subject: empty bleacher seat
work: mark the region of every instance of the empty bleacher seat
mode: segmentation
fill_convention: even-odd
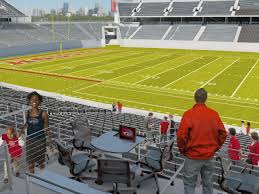
[[[140,11],[138,12],[136,12],[135,16],[163,16],[165,12],[163,11],[169,6],[169,2],[162,2],[160,3],[142,3],[141,8],[140,6]]]
[[[200,41],[216,41],[229,42],[233,42],[237,31],[238,27],[237,25],[207,25],[204,31],[199,40]]]
[[[102,37],[102,27],[110,24],[108,22],[90,23],[83,22],[81,23],[72,23],[68,25],[64,23],[58,23],[53,25],[48,23],[46,24],[37,24],[39,25],[31,24],[5,24],[3,29],[0,29],[0,47],[8,47],[30,45],[43,43],[58,42],[66,40],[86,40],[95,39],[100,40]],[[54,34],[53,32],[54,29]]]
[[[199,3],[199,1],[190,1],[192,2],[187,1],[185,2],[174,2],[172,6],[173,7],[172,11],[171,9],[168,15],[171,16],[169,15],[176,16],[191,16],[195,13],[193,11],[195,7],[197,7]]]
[[[259,43],[259,25],[243,25],[239,36],[238,42],[246,42],[255,43]]]
[[[120,16],[130,16],[132,14],[132,10],[138,6],[138,3],[119,3],[118,5]]]
[[[139,31],[134,35],[133,39],[149,39],[158,40],[162,39],[162,38],[166,32],[169,27],[170,26],[165,24],[163,25],[143,25]]]
[[[232,5],[233,6],[235,2],[236,1],[203,1],[201,8],[202,6],[201,12],[198,13],[198,15],[229,15],[233,12],[230,11]]]
[[[0,16],[5,17],[3,16],[8,17],[12,17],[10,16],[17,17],[25,17],[25,15],[10,4],[3,0],[0,0],[0,8],[1,6],[0,12]]]
[[[240,9],[236,11],[235,15],[258,15],[259,11],[259,4],[258,0],[240,0],[239,3],[239,5]]]
[[[121,38],[123,39],[127,39],[128,38],[136,31],[137,27],[127,26],[120,26]]]
[[[180,25],[178,26],[173,26],[173,27],[169,33],[166,38],[168,40],[193,40],[201,27],[201,25]]]

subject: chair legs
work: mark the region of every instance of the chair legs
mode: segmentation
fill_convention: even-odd
[[[113,183],[113,189],[105,192],[116,194],[120,194],[120,191],[118,187],[118,183]],[[132,188],[128,189],[121,189],[122,191],[125,190],[129,192],[130,190],[130,193],[132,189],[132,193],[135,194],[136,194],[136,190]],[[126,185],[129,187],[131,187],[131,184],[128,184],[130,185]]]
[[[118,188],[118,184],[116,183],[113,184],[113,189],[108,191],[107,192],[115,194],[119,194]]]
[[[157,192],[158,194],[160,192],[160,188],[157,175],[155,172],[154,176],[157,188],[158,189]]]
[[[159,182],[158,181],[158,177],[157,173],[153,172],[143,171],[144,173],[148,173],[148,175],[147,175],[138,181],[137,186],[137,188],[140,188],[140,184],[147,180],[154,178],[156,183],[157,188],[157,192],[155,193],[159,194],[160,190]]]
[[[156,176],[153,174],[155,173],[150,173],[152,174],[149,174],[138,181],[137,187],[139,188],[141,183],[142,183],[147,180],[151,179]]]
[[[97,178],[91,177],[86,177],[78,176],[76,177],[68,177],[71,179],[75,180],[79,182],[83,182],[89,180],[94,180]]]

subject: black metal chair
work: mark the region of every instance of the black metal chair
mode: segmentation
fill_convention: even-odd
[[[100,185],[104,183],[113,183],[113,189],[107,192],[115,193],[119,193],[119,191],[124,191],[136,193],[136,189],[132,187],[130,166],[129,162],[125,160],[109,159],[98,159],[98,168],[97,172],[98,176],[97,180],[95,182]],[[120,188],[119,190],[118,185],[119,183],[126,184],[128,188]]]
[[[157,188],[157,192],[155,193],[160,193],[161,191],[161,189],[159,185],[158,178],[167,178],[163,176],[162,175],[161,173],[163,172],[164,168],[166,162],[172,159],[173,159],[173,148],[174,140],[171,140],[165,144],[163,149],[162,150],[161,146],[159,150],[150,150],[144,157],[140,162],[137,162],[138,165],[146,167],[143,169],[141,174],[143,175],[143,173],[147,173],[148,175],[144,177],[140,180],[138,181],[137,186],[139,188],[141,183],[149,179],[154,178],[156,183]]]
[[[73,133],[74,137],[72,140],[72,143],[75,149],[82,151],[87,150],[89,153],[90,157],[92,157],[92,153],[96,150],[91,144],[92,136],[92,132],[90,124],[88,119],[84,118],[78,118],[72,122],[71,123]]]
[[[69,178],[82,182],[84,180],[94,179],[95,178],[89,177],[84,177],[83,174],[84,173],[88,171],[95,166],[95,164],[89,157],[86,153],[72,154],[73,150],[73,149],[68,147],[64,145],[60,142],[56,141],[57,148],[59,152],[59,156],[58,161],[61,165],[63,165],[67,166],[70,170],[70,174],[74,176]]]
[[[234,172],[230,170],[231,162],[230,160],[222,158],[220,156],[216,158],[221,164],[222,170],[222,174],[219,178],[218,182],[222,190],[228,193],[233,194],[259,194],[259,177],[254,176],[256,175],[248,174],[246,171],[247,167],[246,167],[240,172]]]

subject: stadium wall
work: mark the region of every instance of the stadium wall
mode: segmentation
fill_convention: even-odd
[[[140,40],[128,39],[124,39],[120,41],[120,45],[123,47],[132,47],[153,48],[169,48],[182,49],[203,50],[211,50],[228,51],[232,51],[251,52],[259,52],[259,44],[257,43],[241,43],[227,42],[197,41],[184,41],[164,40]]]
[[[20,55],[35,54],[43,52],[58,51],[60,50],[60,46],[61,46],[60,42],[55,42],[57,43],[48,43],[36,44],[32,45],[20,46],[0,48],[0,57],[8,57]],[[62,43],[62,47],[64,50],[78,48],[92,48],[101,47],[101,42],[97,40],[85,40],[81,41],[77,40],[71,40],[69,41],[65,41]]]

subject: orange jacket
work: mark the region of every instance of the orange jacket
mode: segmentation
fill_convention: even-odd
[[[182,118],[177,134],[177,142],[180,152],[188,158],[198,160],[205,160],[213,158],[216,151],[222,146],[226,139],[227,135],[225,128],[217,112],[209,108],[204,104],[196,104],[193,108],[185,112]]]

